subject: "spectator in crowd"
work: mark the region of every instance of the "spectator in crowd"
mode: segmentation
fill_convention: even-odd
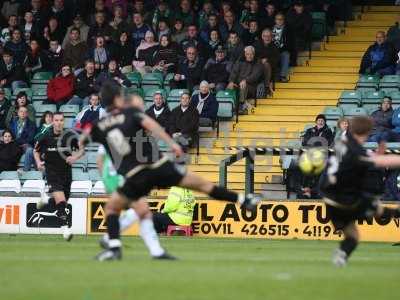
[[[47,88],[48,103],[52,104],[56,104],[58,109],[62,105],[67,103],[71,99],[74,94],[74,86],[75,78],[73,74],[70,65],[64,64],[61,69],[61,71],[59,75],[49,81]]]
[[[249,22],[249,24],[248,29],[245,30],[242,36],[243,41],[244,45],[251,45],[255,43],[255,41],[259,39],[259,28],[257,20],[253,19],[252,18]]]
[[[210,37],[208,43],[208,49],[206,58],[209,58],[214,56],[215,52],[219,46],[222,46],[222,42],[220,39],[219,32],[216,30],[212,30],[210,33]]]
[[[65,35],[67,27],[71,24],[72,14],[71,16],[70,10],[67,9],[64,4],[64,0],[53,0],[53,4],[50,8],[50,13],[51,17],[57,19],[60,24],[63,24],[62,33],[64,35]],[[62,43],[62,40],[59,40],[60,44]]]
[[[73,20],[73,24],[70,26],[68,28],[62,44],[62,46],[65,50],[66,45],[69,43],[71,37],[70,33],[72,29],[78,29],[79,31],[79,41],[87,43],[86,42],[88,38],[89,28],[89,26],[85,24],[83,20],[81,15],[77,14],[74,18]]]
[[[176,71],[178,60],[178,51],[176,43],[172,42],[169,36],[163,35],[160,39],[160,43],[154,55],[153,59],[154,65],[153,69],[161,72],[165,75],[168,73],[173,73]]]
[[[376,74],[380,76],[391,75],[395,73],[395,55],[394,50],[391,44],[386,41],[386,34],[382,31],[378,31],[376,35],[376,42],[367,49],[362,58],[359,73],[362,74]]]
[[[6,98],[5,92],[3,88],[0,88],[0,130],[3,130],[8,127],[8,124],[6,123],[6,119],[9,111],[11,107],[11,102],[10,100]]]
[[[201,57],[205,57],[207,54],[207,49],[204,44],[198,36],[198,31],[196,25],[192,24],[187,27],[187,36],[181,43],[181,48],[185,54],[188,48],[192,47],[196,48]]]
[[[221,39],[226,43],[230,35],[230,33],[235,32],[238,37],[241,36],[242,32],[243,32],[243,28],[235,18],[235,15],[233,11],[227,11],[224,15],[224,20],[220,25],[219,27],[219,31],[221,35]]]
[[[225,51],[223,47],[221,46],[216,49],[214,58],[210,58],[205,65],[203,71],[203,77],[209,84],[209,88],[217,92],[225,89],[228,83],[229,78],[232,67],[232,63],[226,59]]]
[[[211,31],[215,30],[216,31],[218,32],[218,19],[216,14],[211,14],[208,16],[208,20],[207,23],[201,30],[199,36],[202,39],[203,43],[207,44],[209,42],[210,38]]]
[[[18,168],[18,164],[22,155],[22,150],[19,146],[14,140],[11,130],[4,130],[2,133],[2,141],[0,141],[0,172],[7,171],[16,171]]]
[[[75,85],[75,94],[73,98],[67,103],[73,105],[85,106],[89,104],[89,96],[96,92],[96,84],[95,86],[96,81],[95,64],[93,60],[86,60],[84,70],[76,76]]]
[[[171,80],[170,85],[172,89],[181,88],[185,88],[191,91],[195,89],[200,83],[203,69],[203,63],[202,59],[198,56],[196,47],[189,47],[186,52],[186,57],[179,62],[177,71],[174,75],[173,79]]]
[[[392,120],[392,125],[394,128],[388,134],[389,137],[386,140],[390,142],[400,142],[400,109],[398,108],[397,108],[393,111]],[[389,98],[387,97],[386,97],[384,98]]]
[[[111,57],[111,53],[107,46],[105,44],[105,38],[102,36],[97,36],[95,39],[95,46],[89,50],[88,54],[86,58],[89,59],[94,60],[95,64],[95,67],[96,71],[101,71],[105,69]]]
[[[25,155],[23,171],[30,171],[31,167],[34,162],[33,153],[33,148],[34,138],[36,131],[35,123],[28,119],[28,110],[25,106],[18,107],[18,116],[13,119],[10,124],[9,128],[12,134],[15,138],[16,143],[20,146],[22,150]]]
[[[315,120],[316,124],[314,127],[307,129],[303,137],[302,144],[304,146],[328,146],[332,144],[334,137],[332,132],[328,126],[326,124],[326,119],[325,115],[321,114],[317,115],[317,116]]]
[[[275,24],[272,29],[273,39],[274,43],[279,50],[280,54],[280,77],[276,79],[283,82],[288,82],[288,77],[290,61],[290,53],[293,53],[294,49],[294,38],[292,32],[289,27],[285,23],[285,18],[283,14],[278,13],[275,18]]]
[[[2,59],[0,61],[0,88],[10,88],[14,91],[19,88],[27,87],[26,78],[23,66],[14,60],[12,52],[5,50],[2,55]]]
[[[182,20],[177,19],[176,21],[175,19],[174,25],[172,31],[171,37],[172,41],[176,42],[177,44],[181,44],[184,39],[186,38],[187,34]]]
[[[109,20],[111,17],[110,12],[105,6],[105,1],[103,0],[95,0],[95,3],[94,10],[91,11],[91,15],[90,15],[88,24],[90,27],[96,23],[96,18],[98,13],[103,13],[105,20]],[[89,39],[87,42],[89,43]]]
[[[27,54],[24,60],[23,65],[25,69],[26,74],[29,74],[31,78],[36,72],[39,72],[44,70],[45,62],[46,56],[45,58],[45,53],[42,51],[40,46],[37,40],[34,39],[30,41],[30,46],[28,50]]]
[[[171,113],[167,104],[166,104],[163,96],[162,93],[158,93],[156,92],[153,96],[153,104],[151,107],[146,110],[146,114],[155,120],[167,131],[169,130],[170,122],[170,117]]]
[[[55,17],[51,17],[48,22],[48,26],[44,27],[43,32],[43,41],[42,43],[44,48],[48,49],[50,41],[55,40],[57,40],[58,44],[61,45],[63,41],[65,35],[65,31],[59,23],[59,22]]]
[[[151,28],[146,24],[144,23],[144,19],[143,15],[139,12],[135,12],[133,15],[133,27],[131,32],[133,45],[135,49],[140,46],[141,41],[145,39],[145,35],[149,30],[151,33]]]
[[[199,117],[200,117],[199,122],[200,126],[211,126],[217,119],[218,107],[218,103],[214,95],[210,91],[209,85],[207,81],[202,81],[200,84],[200,92],[192,96],[191,104],[198,109]]]
[[[110,11],[111,11],[117,6],[121,9],[123,13],[121,17],[125,17],[124,18],[127,16],[128,4],[128,0],[106,0],[104,4],[105,7]]]
[[[99,74],[96,80],[95,85],[95,90],[100,91],[102,85],[106,82],[112,80],[117,84],[120,86],[126,87],[130,87],[131,83],[129,79],[118,69],[118,65],[116,60],[115,59],[111,59],[108,64],[108,68]]]
[[[0,37],[0,42],[3,46],[8,42],[11,40],[12,32],[16,29],[17,29],[18,24],[18,20],[16,15],[10,15],[8,18],[8,27],[6,27],[1,30]]]
[[[13,53],[15,62],[19,64],[22,64],[27,52],[28,47],[24,40],[22,39],[21,32],[18,28],[17,28],[12,31],[11,40],[5,43],[4,50]]]
[[[25,3],[27,4],[20,6],[20,10],[23,14],[28,11],[31,11],[33,15],[35,22],[35,23],[38,27],[39,30],[42,30],[45,26],[46,23],[48,19],[48,11],[45,6],[42,0],[31,0],[30,3]],[[24,1],[27,2],[29,1]]]
[[[380,108],[372,113],[371,117],[374,122],[374,126],[371,132],[371,134],[368,140],[370,142],[381,142],[382,140],[387,141],[390,139],[390,133],[393,127],[392,124],[392,119],[394,112],[392,108],[392,99],[389,97],[385,97],[382,101]]]
[[[181,0],[180,3],[180,5],[175,14],[175,18],[183,20],[183,22],[185,26],[189,26],[191,24],[195,24],[197,20],[194,12],[192,9],[191,2],[188,0]]]
[[[55,75],[60,71],[61,66],[63,62],[64,52],[61,46],[57,40],[51,40],[49,49],[46,53],[46,70],[52,72],[54,76]]]
[[[261,13],[259,10],[259,4],[257,0],[250,0],[248,6],[245,10],[242,11],[241,22],[243,27],[248,28],[250,28],[250,22],[252,21],[256,21],[258,25],[260,24],[262,17]]]
[[[295,45],[295,50],[293,51],[293,55],[291,55],[291,65],[297,65],[297,53],[302,50],[306,49],[307,43],[310,39],[311,35],[312,23],[312,18],[310,13],[304,9],[304,5],[302,1],[295,1],[292,9],[289,10],[286,17],[287,23],[293,32],[295,39],[294,43]]]
[[[190,97],[189,93],[182,93],[180,101],[180,105],[173,109],[171,113],[170,122],[170,133],[173,138],[184,147],[191,146],[194,140],[195,135],[198,133],[199,121],[199,116],[198,111],[195,106],[190,104]]]
[[[72,28],[69,33],[69,39],[64,47],[64,58],[63,56],[64,63],[70,65],[74,71],[77,71],[83,67],[84,63],[84,59],[87,52],[88,51],[86,42],[81,40],[80,35],[80,30],[77,28]]]
[[[211,1],[207,0],[203,2],[203,4],[202,8],[198,13],[198,20],[199,28],[203,28],[203,27],[207,26],[207,22],[209,21],[209,16],[213,14],[217,16],[218,14],[218,12],[214,9],[213,4]]]
[[[105,109],[100,106],[100,102],[99,95],[97,94],[91,94],[89,100],[89,105],[83,108],[81,112],[77,115],[76,120],[76,124],[75,126],[82,129],[93,126],[93,124],[105,115]]]
[[[29,41],[32,39],[38,39],[42,36],[40,36],[40,32],[38,26],[35,24],[34,19],[32,12],[28,11],[27,13],[26,11],[24,18],[24,22],[20,28],[24,37],[25,41]]]
[[[20,91],[17,95],[14,103],[10,108],[6,117],[5,123],[7,127],[8,126],[12,120],[18,116],[18,111],[20,107],[26,107],[30,121],[35,122],[35,110],[33,106],[34,105],[29,104],[27,95],[24,91]]]
[[[349,120],[346,118],[340,118],[337,122],[337,124],[335,134],[335,141],[340,140],[342,137],[347,135],[348,128],[349,124]]]
[[[135,70],[143,74],[148,73],[152,71],[153,61],[154,55],[158,48],[158,44],[155,40],[154,34],[150,30],[146,32],[144,40],[141,41],[139,46],[136,49],[136,60],[133,61],[133,66]]]
[[[45,111],[40,120],[39,124],[39,128],[34,138],[34,142],[36,143],[37,141],[41,139],[41,137],[45,135],[50,128],[52,127],[53,121],[53,113],[50,111]]]
[[[13,15],[17,15],[21,3],[20,2],[22,1],[16,0],[10,0],[8,1],[4,1],[1,9],[1,13],[5,18],[9,18],[9,16]]]
[[[229,31],[229,36],[228,40],[226,44],[227,56],[228,61],[232,63],[236,63],[242,56],[243,55],[244,47],[237,32],[231,31],[230,33]]]
[[[261,28],[267,28],[272,29],[275,23],[275,17],[277,13],[275,5],[273,2],[267,2],[265,6],[264,5],[264,9],[261,13]]]
[[[164,34],[165,35],[169,36],[171,32],[169,27],[168,22],[166,19],[160,19],[158,23],[158,28],[157,26],[156,33],[157,40],[159,43],[161,38]]]
[[[157,6],[153,13],[151,20],[152,29],[155,31],[157,30],[160,20],[163,20],[167,23],[171,22],[172,12],[169,8],[168,5],[165,1],[159,1]]]
[[[255,50],[253,46],[248,46],[244,48],[244,60],[240,60],[235,63],[232,69],[229,79],[229,83],[226,89],[239,89],[239,104],[240,102],[239,113],[242,114],[247,114],[250,105],[247,101],[248,98],[256,96],[257,90],[257,85],[262,82],[263,79],[264,69],[263,65],[255,59]]]
[[[390,27],[387,33],[387,41],[393,45],[396,51],[396,52],[400,51],[400,26],[399,22],[400,20],[400,16],[398,16],[398,20],[397,21],[394,25]]]
[[[148,7],[146,8],[144,4],[144,0],[137,0],[133,1],[133,10],[132,8],[133,13],[139,13],[143,16],[143,20],[147,22],[149,20],[150,20],[151,15],[151,11],[150,7]]]
[[[104,13],[102,12],[97,12],[95,16],[95,24],[91,26],[90,26],[88,34],[88,41],[89,46],[92,46],[97,44],[97,39],[99,36],[103,37],[104,41],[107,42],[111,40],[112,31],[112,27],[106,22],[106,18]]]
[[[113,57],[117,59],[122,72],[127,73],[132,71],[132,64],[134,56],[135,51],[134,50],[133,45],[129,38],[129,32],[127,31],[122,31],[120,34],[118,41],[115,45],[114,48],[114,53]]]
[[[267,28],[262,31],[261,40],[257,41],[254,45],[256,53],[256,57],[260,60],[264,67],[264,77],[267,88],[268,86],[271,94],[273,92],[271,79],[275,79],[279,78],[279,72],[280,54],[279,50],[276,46],[273,41],[272,31]]]
[[[111,38],[113,42],[114,42],[118,41],[120,33],[120,32],[129,30],[128,29],[128,24],[127,24],[123,15],[123,11],[122,6],[118,5],[114,5],[113,10],[112,8],[113,13],[113,17],[110,23],[109,24],[111,28]]]

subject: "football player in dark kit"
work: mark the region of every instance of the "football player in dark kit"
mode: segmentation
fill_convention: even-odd
[[[157,234],[154,229],[151,212],[145,198],[154,187],[163,188],[174,186],[184,187],[202,192],[216,199],[226,201],[238,203],[247,209],[254,210],[260,199],[252,195],[244,196],[215,185],[186,170],[185,166],[176,163],[165,155],[160,158],[158,149],[150,143],[145,131],[166,142],[175,156],[179,157],[183,155],[182,149],[164,130],[160,125],[137,108],[130,106],[126,108],[125,101],[118,86],[111,82],[106,82],[100,91],[102,104],[108,110],[108,115],[97,122],[89,132],[81,138],[80,147],[81,153],[75,156],[74,160],[79,158],[83,153],[83,146],[85,139],[102,144],[112,159],[120,174],[125,177],[125,183],[113,193],[107,203],[105,208],[109,239],[108,246],[110,247],[95,257],[100,261],[122,259],[119,222],[119,215],[122,209],[129,206],[135,210],[140,220],[140,234],[150,251],[153,258],[158,259],[175,259],[160,246]]]
[[[35,145],[34,156],[38,169],[45,172],[50,192],[54,200],[57,211],[57,215],[61,222],[61,227],[63,230],[63,236],[65,240],[70,241],[73,236],[70,228],[71,224],[68,224],[68,217],[67,202],[69,198],[72,179],[72,163],[70,160],[72,152],[79,149],[78,142],[79,137],[71,131],[64,131],[64,115],[61,113],[54,113],[52,127],[48,131]]]
[[[334,251],[332,260],[333,264],[340,267],[346,265],[351,254],[358,245],[359,235],[355,222],[358,219],[374,217],[391,218],[400,218],[400,208],[393,209],[382,206],[379,200],[379,189],[377,189],[378,180],[375,184],[372,176],[376,173],[376,168],[391,167],[400,166],[400,156],[396,155],[380,155],[384,152],[382,148],[375,153],[368,154],[363,145],[367,140],[370,133],[373,127],[373,122],[369,117],[354,117],[350,122],[349,133],[342,137],[340,141],[336,142],[334,147],[335,153],[329,157],[327,166],[320,179],[320,192],[324,199],[326,205],[327,213],[330,217],[335,229],[343,231],[344,239],[340,244],[338,249]]]

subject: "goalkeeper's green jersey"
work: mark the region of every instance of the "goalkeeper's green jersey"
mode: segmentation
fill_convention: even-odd
[[[106,192],[110,194],[115,191],[118,187],[122,186],[124,182],[124,178],[122,175],[118,174],[114,167],[113,163],[110,157],[106,154],[105,153],[103,160],[103,167],[101,177],[102,175],[102,181],[103,181]]]

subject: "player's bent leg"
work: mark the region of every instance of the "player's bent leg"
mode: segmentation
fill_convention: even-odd
[[[261,199],[252,194],[246,195],[238,194],[223,187],[218,186],[189,171],[188,171],[181,181],[179,186],[190,189],[195,190],[207,194],[211,197],[217,200],[232,202],[236,203],[237,202],[248,210],[255,210]]]
[[[351,254],[356,248],[358,244],[359,238],[359,233],[357,228],[354,222],[349,224],[343,229],[344,236],[344,240],[340,243],[340,247],[339,248],[335,250],[332,260],[333,264],[339,267],[347,266],[346,265],[348,260]]]
[[[63,232],[63,237],[66,241],[70,241],[73,237],[73,235],[69,227],[70,225],[68,223],[67,204],[66,200],[67,200],[63,191],[54,191],[52,194],[53,197],[56,205],[57,215],[61,222],[61,228]]]
[[[392,208],[385,207],[380,204],[379,205],[377,208],[375,215],[376,217],[389,218],[400,218],[400,207]]]

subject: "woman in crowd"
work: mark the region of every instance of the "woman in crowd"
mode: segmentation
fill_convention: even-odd
[[[18,109],[22,106],[27,107],[28,113],[28,118],[33,122],[35,122],[35,110],[33,106],[34,105],[29,104],[27,94],[23,91],[18,93],[15,101],[8,112],[5,124],[9,125],[12,119],[17,116]]]
[[[120,65],[122,73],[127,73],[132,71],[132,63],[134,56],[134,49],[132,41],[129,38],[129,33],[126,31],[122,31],[119,36],[119,39],[114,48],[114,58],[118,59],[119,67]]]
[[[151,31],[147,31],[144,40],[142,40],[140,44],[136,50],[136,60],[133,61],[133,66],[135,70],[143,74],[148,73],[152,71],[153,61],[153,57],[158,47],[158,43],[155,40],[155,36]]]
[[[0,141],[0,172],[5,171],[16,171],[18,168],[18,164],[20,159],[22,155],[22,150],[14,140],[12,133],[8,130],[4,130],[2,134],[2,141]]]
[[[160,39],[160,44],[156,52],[155,52],[153,60],[155,64],[153,70],[157,70],[165,74],[175,72],[178,60],[178,50],[175,43],[171,41],[170,37],[166,35],[162,35]]]
[[[50,128],[51,128],[53,121],[53,113],[49,111],[46,111],[42,116],[40,120],[39,127],[39,131],[38,129],[36,136],[35,134],[34,141],[36,142],[45,134],[46,134],[49,129]]]

